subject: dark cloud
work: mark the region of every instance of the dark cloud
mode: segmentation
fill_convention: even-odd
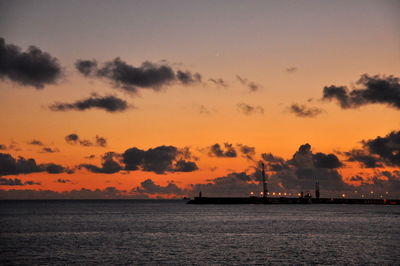
[[[94,146],[94,145],[91,141],[83,139],[84,140],[80,140],[79,143],[81,146],[88,147]]]
[[[59,150],[54,148],[48,147],[43,147],[41,151],[41,153],[54,153],[59,152]]]
[[[254,157],[256,153],[255,148],[256,147],[252,147],[242,144],[237,144],[237,146],[244,157],[250,160],[254,160]]]
[[[260,106],[252,106],[244,103],[240,103],[238,104],[237,105],[238,111],[246,115],[259,114],[263,114],[264,112],[264,108]]]
[[[0,185],[9,186],[22,186],[24,185],[22,181],[20,179],[14,178],[16,179],[12,179],[4,178],[0,177]]]
[[[52,174],[56,174],[65,173],[72,174],[74,171],[70,169],[60,165],[52,163],[48,163],[50,164],[42,164],[41,167],[43,169],[48,173]]]
[[[172,163],[175,159],[178,153],[178,149],[173,146],[158,146],[160,147],[152,148],[146,151],[144,155],[143,166],[143,171],[153,171],[157,173],[162,174],[166,171],[172,171],[173,167],[172,168]]]
[[[260,184],[252,182],[252,178],[244,172],[238,173],[234,172],[227,175],[208,180],[210,182],[203,184],[195,184],[191,185],[191,194],[195,195],[202,191],[202,196],[209,197],[213,196],[218,197],[249,196],[250,192],[254,192],[259,191]]]
[[[284,159],[280,157],[278,157],[274,155],[271,153],[263,153],[261,156],[263,160],[269,163],[284,163]]]
[[[275,156],[270,153],[261,154],[266,166],[267,173],[269,173],[268,181],[269,185],[274,186],[275,184],[275,189],[290,191],[294,193],[301,191],[313,191],[316,181],[320,182],[321,188],[326,194],[324,195],[333,195],[339,191],[345,191],[352,188],[345,182],[336,168],[340,168],[343,164],[334,154],[314,153],[312,152],[310,144],[307,143],[300,146],[292,158],[288,160]]]
[[[308,107],[305,105],[293,104],[289,107],[289,111],[295,114],[296,116],[301,117],[315,117],[322,113],[323,111],[323,109],[315,107]]]
[[[135,194],[125,195],[126,191],[118,189],[114,187],[108,187],[104,189],[96,189],[92,190],[84,188],[78,190],[74,190],[62,192],[58,192],[50,190],[38,190],[26,189],[22,190],[20,189],[0,190],[0,199],[103,199],[142,198],[147,198],[147,196],[139,193]]]
[[[83,158],[88,159],[93,159],[97,156],[93,154],[86,156]]]
[[[185,148],[180,150],[173,146],[158,146],[160,147],[151,148],[147,150],[142,150],[135,147],[128,149],[121,155],[113,153],[106,153],[102,158],[102,162],[101,167],[90,164],[81,164],[79,168],[85,168],[90,171],[96,173],[101,173],[112,174],[124,170],[138,170],[154,172],[158,174],[164,174],[167,172],[190,172],[198,170],[196,163],[188,160],[189,159],[197,159],[196,157],[192,156],[188,148]]]
[[[364,179],[358,189],[360,192],[369,193],[373,191],[376,196],[381,195],[386,198],[400,198],[400,170],[395,170],[393,171],[386,171],[376,172],[372,178],[368,179]]]
[[[17,159],[13,158],[10,154],[0,153],[0,176],[11,175],[25,174],[41,172],[47,172],[51,174],[56,173],[70,172],[71,170],[68,169],[56,164],[37,164],[35,160],[31,158],[30,159],[26,159],[22,157],[18,157]],[[53,170],[55,166],[59,167],[63,170],[55,172]]]
[[[124,152],[122,156],[123,158],[123,162],[125,165],[125,170],[137,170],[150,171],[154,172],[158,174],[163,174],[166,172],[186,172],[193,171],[198,169],[197,165],[193,162],[188,161],[183,159],[188,158],[188,151],[186,151],[186,154],[177,148],[173,146],[158,146],[158,147],[147,149],[149,150],[142,150],[135,147],[129,149]]]
[[[296,67],[289,67],[285,69],[287,71],[285,72],[292,73],[299,71],[298,70],[298,68]]]
[[[37,165],[35,160],[33,159],[26,159],[22,157],[20,157],[17,159],[13,158],[10,154],[0,153],[0,176],[9,175],[25,174],[38,172],[42,172],[44,170],[38,165]]]
[[[95,137],[95,141],[93,142],[89,140],[83,139],[80,138],[77,134],[73,133],[66,136],[65,139],[67,143],[73,145],[78,144],[85,147],[97,146],[100,147],[106,147],[107,145],[107,139],[103,137],[101,137],[97,135]]]
[[[210,78],[212,79],[207,80],[212,83],[218,87],[220,87],[227,88],[228,86],[228,85],[223,79],[219,78],[218,79]]]
[[[73,133],[68,135],[65,137],[66,142],[70,144],[74,144],[78,143],[79,137],[77,134]]]
[[[339,160],[336,155],[332,154],[316,153],[315,155],[314,153],[312,159],[313,157],[314,166],[318,168],[327,168],[332,169],[341,167],[343,165]]]
[[[101,167],[96,166],[91,164],[81,164],[80,166],[81,168],[85,168],[89,171],[95,173],[113,174],[118,172],[122,170],[123,168],[117,160],[116,159],[120,156],[117,154],[112,152],[108,152],[103,155],[102,160]]]
[[[266,167],[267,165],[267,169],[271,171],[277,172],[281,171],[285,169],[289,169],[289,167],[284,159],[276,156],[271,153],[263,153],[261,156],[264,161],[267,162]]]
[[[350,99],[349,98],[348,91],[347,87],[343,86],[337,86],[331,85],[333,86],[327,86],[323,88],[323,97],[321,97],[325,100],[328,100],[337,99],[342,108],[351,108],[352,103]]]
[[[237,153],[235,149],[232,144],[226,143],[224,143],[224,148],[222,148],[220,144],[217,143],[209,147],[209,151],[208,154],[209,156],[222,157],[232,158],[237,157]]]
[[[393,131],[383,137],[379,136],[373,139],[367,140],[362,140],[362,149],[353,149],[346,152],[342,152],[343,155],[347,157],[347,161],[354,162],[359,162],[363,167],[368,168],[381,168],[386,166],[393,167],[400,166],[400,131]]]
[[[96,135],[96,141],[95,141],[97,146],[104,147],[108,146],[107,145],[107,141],[106,138],[102,137]]]
[[[8,78],[10,80],[24,86],[32,86],[37,89],[41,89],[46,85],[55,84],[62,74],[61,66],[59,64],[56,58],[34,46],[30,46],[24,53],[18,46],[10,44],[6,44],[4,39],[0,37],[0,79]]]
[[[237,80],[244,86],[246,86],[249,90],[249,92],[254,92],[258,91],[261,87],[261,86],[249,80],[238,75],[236,75]]]
[[[393,76],[379,76],[381,75],[370,76],[367,74],[363,74],[357,83],[361,87],[350,91],[346,86],[330,86],[324,87],[322,99],[329,100],[336,99],[343,109],[355,108],[368,104],[375,104],[373,103],[385,104],[400,110],[400,79]]]
[[[127,149],[123,154],[123,161],[125,165],[125,169],[128,170],[139,170],[139,169],[143,164],[144,159],[145,157],[146,151],[133,147],[134,148]]]
[[[151,179],[146,179],[145,181],[141,182],[140,186],[133,190],[136,192],[150,194],[169,194],[182,195],[186,193],[174,183],[171,182],[167,184],[169,185],[164,186],[158,185],[154,183]]]
[[[377,136],[377,138],[369,140],[363,141],[363,145],[366,150],[371,154],[379,157],[386,165],[391,166],[400,166],[400,131],[393,131],[384,137]]]
[[[53,111],[68,111],[72,110],[79,111],[83,111],[94,108],[104,110],[108,112],[113,113],[125,111],[130,107],[128,103],[124,100],[112,95],[104,96],[100,96],[96,94],[92,94],[90,97],[80,100],[78,100],[72,103],[63,103],[57,102],[49,106],[49,109]]]
[[[56,182],[61,183],[71,183],[71,180],[67,179],[57,179]]]
[[[193,84],[200,83],[202,82],[202,78],[200,74],[198,73],[192,73],[189,71],[182,71],[178,70],[176,74],[176,78],[183,84]]]
[[[23,182],[19,179],[15,178],[16,179],[12,179],[4,178],[0,177],[0,185],[7,186],[16,186],[33,185],[41,185],[41,183],[39,182],[32,181],[30,180]]]
[[[36,139],[33,140],[28,142],[28,144],[33,145],[43,146],[44,144],[39,140],[34,140]]]
[[[195,162],[188,161],[184,160],[180,159],[182,160],[178,160],[175,164],[174,170],[177,172],[191,172],[197,170],[198,170],[198,168]]]
[[[41,185],[41,182],[30,181],[26,181],[25,183],[24,181],[24,185]]]
[[[94,60],[78,60],[75,62],[75,66],[78,71],[85,76],[88,76],[95,75],[97,68],[97,62]]]
[[[131,93],[138,93],[139,88],[146,89],[151,89],[155,91],[159,91],[164,87],[174,83],[185,85],[189,85],[203,82],[200,73],[193,73],[189,71],[175,70],[165,62],[158,64],[146,61],[141,66],[137,67],[130,65],[119,58],[115,58],[114,60],[106,62],[106,63],[99,67],[97,62],[94,60],[78,60],[75,65],[78,71],[82,73],[84,76],[88,76],[102,78],[109,80],[113,85],[115,87]]]
[[[367,151],[358,149],[353,149],[352,151],[342,153],[348,158],[348,161],[361,163],[362,166],[366,168],[378,168],[383,167],[382,161],[381,160],[378,156],[370,154]]]
[[[0,150],[7,150],[7,146],[2,144],[0,144]]]

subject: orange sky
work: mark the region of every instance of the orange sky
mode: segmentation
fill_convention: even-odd
[[[16,82],[5,76],[0,81],[0,143],[8,147],[14,142],[16,147],[0,151],[16,157],[34,158],[37,163],[55,163],[72,168],[84,163],[100,165],[100,156],[109,151],[121,153],[134,146],[144,150],[163,145],[172,145],[179,148],[188,147],[199,160],[195,162],[200,169],[192,172],[157,174],[152,172],[132,171],[128,173],[98,174],[76,169],[74,174],[56,174],[38,173],[3,177],[38,181],[42,185],[1,186],[1,189],[47,189],[59,192],[82,188],[95,189],[111,186],[128,191],[150,177],[156,184],[164,186],[173,181],[181,188],[235,172],[246,171],[257,163],[241,158],[220,158],[208,156],[207,148],[216,143],[244,144],[256,148],[255,160],[259,160],[262,153],[271,153],[289,160],[302,144],[310,143],[314,152],[335,153],[346,165],[338,170],[345,180],[359,173],[371,177],[380,169],[364,169],[357,163],[346,163],[344,156],[338,153],[362,147],[361,141],[383,136],[400,128],[399,110],[384,104],[368,104],[352,109],[342,109],[338,104],[321,100],[323,87],[333,85],[357,88],[356,82],[363,73],[400,76],[400,42],[398,17],[399,5],[392,1],[361,1],[332,3],[308,0],[306,7],[288,0],[284,3],[257,1],[245,7],[241,1],[176,5],[177,10],[160,3],[156,7],[142,2],[103,3],[92,9],[86,2],[78,9],[67,3],[57,5],[47,1],[39,1],[38,7],[26,2],[5,3],[0,14],[3,21],[0,32],[6,43],[18,45],[23,51],[30,45],[34,45],[58,59],[63,69],[63,77],[39,90]],[[187,86],[176,84],[163,86],[161,90],[140,89],[140,95],[132,95],[114,87],[108,79],[83,77],[73,66],[77,59],[96,59],[100,64],[117,57],[133,66],[139,66],[144,60],[158,63],[165,58],[174,69],[182,69],[200,73],[204,83]],[[123,112],[113,113],[95,109],[83,111],[52,112],[47,107],[54,102],[72,102],[89,96],[93,92],[102,95],[113,94],[136,107]],[[85,147],[66,143],[65,136],[72,133],[78,134],[80,138],[93,141],[96,135],[107,138],[107,147]],[[289,111],[289,106],[295,103],[322,109],[322,113],[314,117],[299,117]],[[263,113],[243,114],[238,109],[239,102],[263,108]],[[237,74],[259,85],[259,90],[252,92],[237,79]],[[56,153],[40,153],[42,147],[26,144],[34,139],[43,142],[45,147],[57,149]],[[209,82],[211,78],[221,78],[227,83],[226,89]],[[64,184],[55,181],[60,178],[72,181]],[[95,160],[83,158],[92,154],[96,155]],[[285,70],[292,67],[297,69],[292,73]],[[200,113],[202,105],[209,113]],[[395,171],[399,167],[391,167],[386,170]],[[109,13],[104,17],[105,6]],[[59,16],[55,21],[53,13]]]

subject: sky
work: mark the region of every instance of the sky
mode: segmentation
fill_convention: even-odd
[[[269,192],[296,195],[301,191],[313,191],[315,182],[319,181],[322,196],[373,197],[400,197],[400,2],[396,1],[190,1],[12,1],[0,0],[0,199],[77,198],[178,198],[195,196],[201,191],[204,196],[244,196],[261,193],[260,164],[265,163]]]

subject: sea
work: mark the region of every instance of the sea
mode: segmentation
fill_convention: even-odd
[[[184,200],[55,200],[53,201],[0,201],[0,265],[200,265],[379,265],[400,265],[400,206],[376,205],[237,205],[187,205]]]

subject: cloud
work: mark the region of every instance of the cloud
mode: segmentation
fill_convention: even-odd
[[[96,189],[92,190],[84,188],[78,190],[74,190],[62,192],[58,192],[50,190],[38,190],[26,189],[22,190],[20,189],[0,190],[0,199],[102,199],[141,198],[147,198],[147,196],[143,194],[128,194],[123,190],[119,190],[114,187],[107,187],[104,189]]]
[[[341,153],[347,157],[347,161],[355,162],[359,162],[363,167],[368,168],[381,168],[387,166],[391,167],[395,167],[400,166],[400,131],[393,131],[382,137],[379,136],[373,139],[365,140],[361,141],[362,145],[362,149],[354,149]]]
[[[41,151],[41,153],[53,153],[60,152],[58,151],[60,150],[49,147],[43,147]]]
[[[298,71],[298,68],[296,67],[289,67],[284,70],[288,73],[293,73]]]
[[[350,90],[345,86],[327,86],[323,88],[323,100],[336,100],[343,109],[357,108],[358,107],[369,104],[385,104],[396,109],[400,109],[400,79],[391,75],[389,76],[379,76],[381,75],[370,76],[367,74],[363,74],[357,83],[361,88]]]
[[[316,153],[317,154],[313,154],[313,162],[315,167],[320,168],[327,168],[332,169],[342,167],[343,165],[339,160],[336,155],[332,154]]]
[[[56,182],[59,183],[71,183],[71,180],[67,179],[57,179]]]
[[[78,143],[79,137],[77,134],[73,133],[68,135],[65,137],[66,142],[70,144],[74,144]]]
[[[122,170],[123,168],[115,159],[119,157],[119,155],[115,153],[111,152],[107,152],[109,153],[105,153],[102,157],[102,160],[101,167],[96,166],[91,164],[82,164],[78,167],[85,168],[91,172],[96,173],[113,174],[118,172]]]
[[[67,143],[73,145],[79,144],[80,145],[86,147],[98,146],[99,147],[106,147],[107,145],[107,139],[103,137],[97,136],[96,134],[94,144],[92,141],[84,139],[81,139],[77,134],[73,133],[68,135],[64,138]]]
[[[146,150],[142,150],[135,147],[128,149],[122,154],[118,154],[111,152],[105,153],[102,158],[101,167],[91,164],[83,164],[79,165],[79,168],[84,168],[94,173],[99,173],[112,174],[124,170],[132,171],[139,170],[153,172],[159,174],[164,174],[167,172],[190,172],[198,170],[198,167],[196,163],[188,160],[197,160],[198,158],[192,155],[188,147],[179,149],[173,146],[160,146]]]
[[[141,185],[132,191],[136,192],[150,194],[169,194],[182,195],[186,193],[174,183],[169,181],[168,185],[164,186],[158,185],[154,183],[151,179],[147,179],[139,184]]]
[[[366,168],[378,168],[383,167],[382,160],[376,155],[369,154],[369,152],[364,150],[358,149],[353,149],[353,150],[346,152],[342,153],[348,158],[347,160],[351,162],[357,162],[361,163],[362,166]]]
[[[191,172],[199,169],[195,162],[188,161],[184,160],[180,159],[182,160],[178,160],[175,164],[174,171],[179,172]]]
[[[9,175],[25,174],[30,173],[41,172],[44,170],[38,165],[37,165],[34,159],[24,159],[23,157],[19,157],[18,159],[13,158],[10,154],[0,153],[0,176]]]
[[[261,87],[261,86],[249,80],[238,75],[236,75],[236,77],[240,83],[244,86],[246,86],[249,90],[249,92],[254,92],[258,91]]]
[[[391,166],[400,166],[400,131],[392,131],[384,137],[379,136],[374,139],[363,141],[363,145],[366,150],[371,154],[379,157],[386,165]]]
[[[41,172],[47,172],[51,174],[56,173],[70,173],[71,171],[69,169],[59,165],[51,163],[49,164],[37,164],[35,160],[31,158],[30,159],[26,159],[22,157],[18,157],[18,159],[13,158],[10,154],[0,153],[0,176],[25,174]],[[57,167],[58,171],[52,171]]]
[[[264,112],[264,108],[260,106],[252,106],[244,103],[240,103],[238,104],[237,105],[238,111],[246,115],[259,114],[263,114]]]
[[[0,185],[11,186],[22,186],[24,185],[20,179],[14,178],[16,179],[12,179],[4,178],[0,177]]]
[[[237,172],[232,172],[225,176],[215,178],[208,180],[210,182],[203,184],[191,184],[191,193],[195,195],[202,191],[202,196],[209,197],[221,197],[248,196],[252,192],[258,191],[260,187],[258,183],[252,182],[252,178],[244,172],[235,173]]]
[[[94,108],[103,110],[112,113],[120,112],[125,111],[130,107],[128,103],[124,100],[112,95],[102,96],[98,95],[94,93],[90,97],[80,100],[78,100],[72,103],[63,103],[57,102],[49,106],[50,111],[68,111],[72,110],[79,111],[83,111]]]
[[[192,73],[189,71],[179,71],[181,70],[177,71],[176,78],[183,84],[193,84],[200,83],[202,82],[202,78],[200,74],[198,73]]]
[[[295,114],[296,116],[301,117],[315,117],[322,113],[324,110],[320,108],[314,107],[308,107],[304,105],[294,104],[293,104],[289,107],[289,111]]]
[[[96,135],[96,141],[95,141],[97,146],[104,147],[108,146],[107,145],[107,141],[106,138],[102,137]]]
[[[8,178],[4,178],[0,177],[0,185],[7,186],[16,186],[33,185],[41,185],[41,183],[39,182],[32,181],[30,180],[23,182],[19,179],[15,178],[15,179]]]
[[[256,147],[252,147],[242,144],[237,144],[238,147],[240,152],[242,153],[244,157],[250,160],[254,160],[254,157],[256,153],[255,148]]]
[[[98,65],[96,60],[78,60],[75,62],[75,66],[78,71],[85,76],[88,76],[95,75]]]
[[[91,141],[87,140],[83,140],[85,139],[81,140],[80,139],[79,143],[81,146],[88,147],[94,146],[94,145]]]
[[[75,172],[73,170],[57,164],[51,163],[47,163],[49,164],[43,164],[42,163],[41,168],[48,173],[53,174],[54,174],[66,173],[71,174]]]
[[[271,153],[263,153],[261,156],[264,161],[267,162],[267,168],[271,171],[278,172],[280,171],[289,169],[289,167],[285,160],[283,158],[276,156]]]
[[[226,143],[224,143],[224,148],[222,148],[220,144],[217,143],[209,147],[209,150],[208,155],[212,157],[221,157],[232,158],[237,157],[237,153],[235,149],[232,144]]]
[[[2,144],[0,144],[0,150],[7,150],[7,146]]]
[[[35,140],[33,140],[29,142],[27,143],[31,145],[43,146],[44,144],[39,140],[33,139]]]
[[[163,64],[156,64],[148,61],[144,62],[138,67],[130,65],[119,58],[115,58],[114,60],[108,61],[100,67],[96,60],[78,60],[75,65],[79,72],[88,77],[94,77],[107,79],[112,83],[114,87],[119,88],[127,92],[134,93],[138,93],[139,88],[146,89],[151,89],[155,91],[160,91],[162,88],[171,84],[191,85],[192,84],[201,83],[202,78],[199,73],[193,73],[189,71],[175,70],[164,62]]]
[[[24,53],[18,46],[11,44],[6,44],[4,39],[0,37],[0,79],[8,78],[10,80],[24,86],[32,86],[38,89],[42,89],[46,85],[55,84],[62,74],[61,66],[59,64],[57,58],[56,58],[34,46],[30,46]]]
[[[228,86],[228,84],[221,78],[216,78],[218,79],[210,78],[212,79],[207,80],[212,83],[218,87],[220,87],[227,88]]]
[[[358,187],[358,190],[368,193],[369,194],[372,190],[376,196],[381,195],[386,198],[396,198],[400,197],[400,170],[395,170],[393,171],[382,171],[376,172],[372,178],[368,179],[364,178],[362,182],[360,187]]]
[[[300,146],[291,159],[287,160],[276,156],[270,153],[263,153],[262,157],[265,164],[268,175],[268,184],[273,186],[277,189],[288,191],[292,191],[294,193],[301,191],[313,191],[316,181],[320,182],[322,191],[323,190],[326,195],[333,195],[339,191],[345,191],[353,188],[344,181],[337,168],[342,167],[343,163],[333,154],[315,153],[312,152],[310,144],[307,143]]]
[[[146,150],[142,150],[135,147],[126,150],[122,155],[122,160],[125,165],[125,170],[136,170],[149,171],[154,172],[158,174],[163,174],[167,172],[189,172],[197,170],[198,168],[195,162],[188,161],[183,159],[188,159],[188,151],[187,149],[186,154],[181,152],[182,151],[173,146],[166,146],[162,145],[164,146],[160,146]]]
[[[26,181],[25,180],[24,185],[41,185],[41,182],[30,181]]]

